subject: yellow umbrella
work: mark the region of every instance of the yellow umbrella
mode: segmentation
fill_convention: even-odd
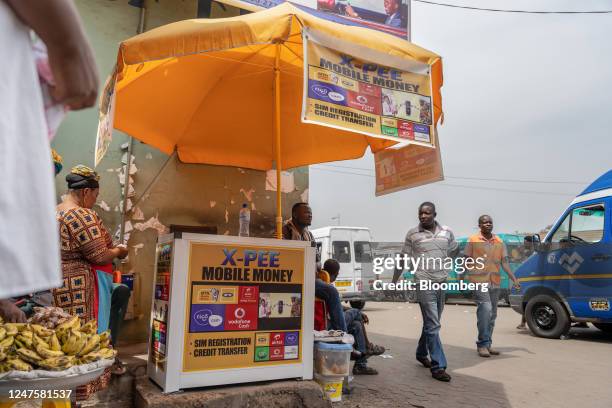
[[[229,19],[193,19],[166,25],[121,42],[118,55],[114,127],[170,155],[176,150],[182,162],[235,166],[262,170],[277,169],[277,232],[280,236],[282,226],[280,176],[281,170],[311,164],[362,157],[368,145],[374,153],[396,143],[392,141],[300,122],[303,84],[303,56],[302,32],[305,28],[393,56],[431,65],[435,121],[441,114],[442,65],[438,55],[393,36],[368,29],[341,25],[317,18],[287,3],[268,10]]]

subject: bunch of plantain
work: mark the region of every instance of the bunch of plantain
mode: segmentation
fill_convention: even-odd
[[[93,320],[82,324],[80,318],[76,316],[71,316],[53,329],[37,323],[21,324],[0,322],[0,373],[13,370],[22,371],[30,371],[34,369],[61,371],[76,365],[91,363],[103,359],[113,359],[117,353],[112,348],[109,330],[97,335],[97,322]]]

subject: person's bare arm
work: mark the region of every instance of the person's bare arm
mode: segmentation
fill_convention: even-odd
[[[514,284],[515,287],[517,288],[521,287],[519,282],[515,276],[511,268],[507,257],[504,257],[501,264],[502,267],[507,274],[510,279]]]
[[[9,300],[5,299],[0,299],[0,315],[6,322],[13,323],[22,323],[26,322],[26,317],[23,311],[16,306]]]
[[[88,261],[96,265],[105,265],[111,263],[115,258],[124,259],[128,254],[128,250],[123,247],[114,247],[108,249],[104,252],[100,254],[93,256],[89,255],[85,255]]]
[[[501,265],[501,266],[508,275],[508,276],[513,283],[515,288],[520,288],[520,284],[513,272],[509,263],[509,257],[508,253],[507,248],[504,243],[503,246]]]
[[[66,105],[75,110],[93,106],[96,101],[99,83],[98,74],[92,50],[87,39],[77,11],[72,0],[4,0],[21,20],[35,32],[47,46],[50,66],[56,83],[53,92],[54,99],[58,102]]]

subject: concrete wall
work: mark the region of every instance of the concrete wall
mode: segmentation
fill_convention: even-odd
[[[266,178],[264,172],[211,165],[188,165],[134,140],[132,153],[138,170],[134,176],[134,194],[132,200],[138,210],[131,212],[127,218],[135,227],[155,217],[162,225],[203,225],[215,227],[219,234],[238,235],[238,213],[243,202],[248,202],[251,208],[251,236],[272,237],[274,233],[275,192],[265,190]],[[136,34],[140,9],[128,5],[127,1],[91,0],[77,0],[76,3],[95,52],[101,75],[105,77],[110,73],[116,59],[117,48],[120,41]],[[132,230],[128,244],[130,251],[128,262],[122,265],[123,273],[134,273],[136,281],[133,297],[135,319],[126,322],[120,339],[130,342],[144,341],[147,337],[153,281],[154,254],[157,229]],[[53,145],[64,160],[64,171],[57,177],[58,197],[65,191],[64,177],[73,165],[80,163],[93,166],[94,148],[97,125],[97,110],[91,109],[86,111],[71,113],[60,129]],[[118,176],[122,165],[121,160],[125,153],[120,146],[129,141],[129,136],[116,131],[107,154],[96,170],[101,174],[101,190],[97,210],[112,235],[116,232],[121,221],[119,208],[122,191]],[[197,0],[151,0],[146,2],[146,29],[187,18],[195,18],[197,11]],[[308,169],[294,170],[296,190],[283,196],[283,213],[288,215],[292,204],[307,197]],[[225,11],[213,3],[212,15],[237,15],[239,10],[229,7]],[[135,219],[136,214],[141,214],[143,219]]]

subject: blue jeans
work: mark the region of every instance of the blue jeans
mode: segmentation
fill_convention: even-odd
[[[341,330],[347,333],[347,328],[339,294],[337,290],[333,285],[326,283],[319,279],[315,279],[315,295],[316,297],[325,301],[330,318],[330,328],[333,330]]]
[[[478,339],[476,343],[478,348],[490,348],[492,344],[492,337],[497,315],[497,305],[499,298],[499,294],[500,290],[497,288],[489,289],[486,293],[479,290],[473,292],[473,298],[477,305],[477,317]]]
[[[360,311],[356,309],[349,309],[344,312],[345,320],[348,331],[349,334],[353,335],[355,341],[354,348],[363,354],[355,361],[355,365],[363,367],[367,365],[367,359],[366,355],[367,347],[363,325],[363,319]]]
[[[442,369],[446,369],[447,363],[439,334],[441,326],[440,322],[445,300],[445,291],[441,290],[417,290],[417,297],[421,311],[423,320],[423,326],[416,353],[417,358],[426,358],[429,356],[431,360],[431,371],[434,372]]]

